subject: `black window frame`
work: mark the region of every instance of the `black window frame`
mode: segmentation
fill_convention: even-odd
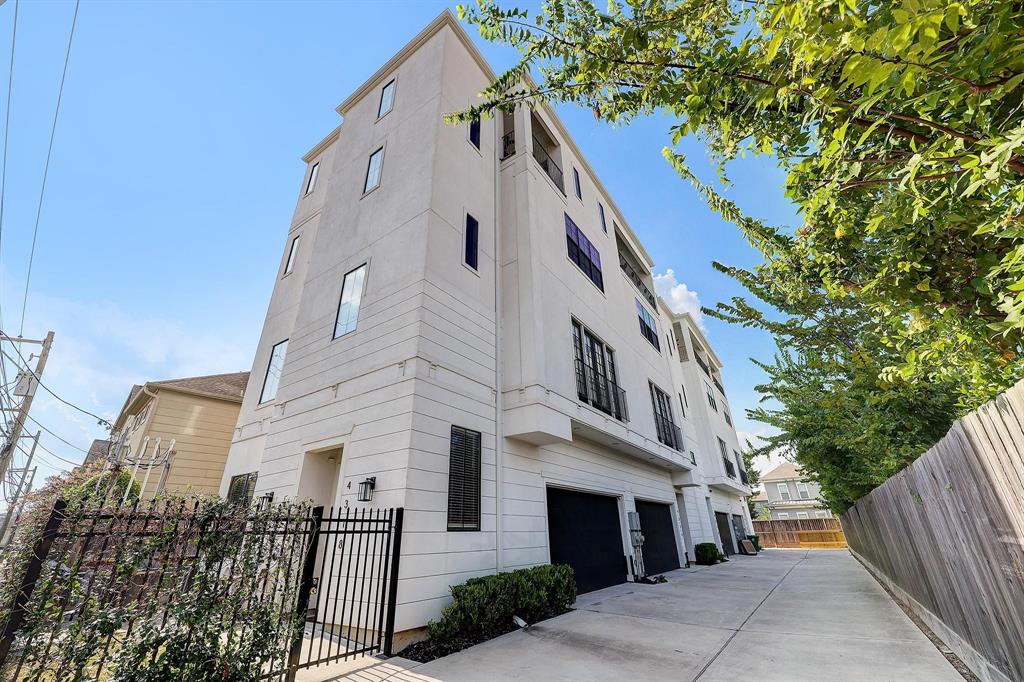
[[[283,345],[284,347],[284,355],[286,358],[287,352],[287,345],[289,340],[287,338],[278,342],[272,346],[271,351],[260,392],[258,405],[262,405],[275,401],[279,386],[280,375],[276,377],[277,381],[274,387],[273,395],[269,396],[266,395],[267,389],[267,381],[270,375],[270,371],[273,364],[276,350]],[[283,359],[282,361],[282,371],[283,369]]]
[[[300,244],[301,232],[293,237],[291,241],[282,276],[290,274],[294,269],[295,260],[297,256],[297,250]]]
[[[448,532],[473,532],[481,530],[482,482],[482,436],[481,432],[452,424],[450,434],[450,449],[446,527]]]
[[[364,186],[363,193],[364,195],[380,187],[382,179],[383,162],[384,146],[380,146],[373,152],[369,155],[364,180]],[[373,159],[379,154],[380,156],[380,162],[377,173],[375,184],[372,186],[368,186]]]
[[[310,168],[309,174],[306,187],[303,196],[307,196],[314,191],[318,177],[320,162],[319,160],[314,162]]]
[[[470,143],[478,150],[481,148],[481,119],[479,116],[470,121],[468,137]]]
[[[604,292],[603,279],[603,272],[600,253],[567,213],[564,214],[567,249],[568,257],[592,282],[600,291]]]
[[[574,165],[573,169],[574,179],[574,185],[575,193],[578,199],[582,200],[581,182],[579,173],[577,168]]]
[[[606,235],[608,232],[607,223],[605,211],[603,204],[600,202],[598,202],[599,211],[599,215],[601,223],[602,230]]]
[[[635,300],[641,334],[660,354],[661,350],[656,321],[654,317],[638,299]]]
[[[464,263],[475,271],[478,271],[479,258],[479,221],[467,211],[465,221],[464,244]]]
[[[231,477],[228,490],[225,498],[228,503],[247,506],[251,503],[254,496],[255,488],[258,477],[258,471],[235,475]]]

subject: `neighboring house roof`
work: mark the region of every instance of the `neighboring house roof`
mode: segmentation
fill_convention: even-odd
[[[92,443],[88,451],[85,461],[87,463],[101,459],[106,457],[109,451],[110,443],[110,439],[95,439]]]
[[[137,403],[141,404],[144,398],[159,390],[167,390],[241,403],[250,372],[239,372],[172,379],[148,382],[144,385],[134,385],[119,414],[114,423],[114,430],[120,429],[129,414],[134,414],[139,409],[131,410]]]
[[[183,392],[192,393],[241,402],[250,373],[246,371],[225,374],[209,375],[152,382],[147,383],[147,387],[154,388],[164,388]]]
[[[766,492],[762,490],[757,492],[757,494],[752,497],[752,502],[767,502],[768,498]]]
[[[806,480],[799,466],[791,462],[784,462],[759,478],[761,481]]]

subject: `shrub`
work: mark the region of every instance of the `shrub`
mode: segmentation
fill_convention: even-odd
[[[713,565],[723,558],[721,553],[717,546],[713,543],[699,543],[694,546],[695,562],[699,565]]]
[[[439,619],[428,624],[429,646],[417,648],[420,656],[428,659],[447,654],[514,630],[513,615],[532,623],[564,613],[576,599],[576,591],[573,570],[567,565],[545,565],[475,578],[451,588],[453,602],[443,610]]]

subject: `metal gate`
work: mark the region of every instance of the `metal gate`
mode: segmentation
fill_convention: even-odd
[[[140,665],[173,677],[174,654],[189,662],[193,676],[223,677],[233,670],[246,677],[293,680],[298,670],[371,653],[391,654],[404,509],[329,509],[286,502],[253,509],[192,498],[108,503],[109,493],[92,504],[69,504],[57,498],[39,525],[21,529],[15,548],[0,556],[4,587],[1,591],[0,624],[0,679],[59,679],[73,672],[77,680],[105,679],[124,666]]]
[[[296,670],[373,653],[392,654],[397,585],[404,509],[330,509],[325,517],[323,507],[315,507],[312,512],[310,543],[303,566],[298,602],[299,613],[305,618],[302,639],[294,644],[288,661],[291,677]]]

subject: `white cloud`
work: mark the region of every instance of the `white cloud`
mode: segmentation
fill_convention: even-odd
[[[653,273],[653,279],[657,294],[666,301],[670,309],[676,313],[690,313],[699,326],[703,329],[703,316],[701,310],[701,304],[697,293],[689,289],[686,284],[678,281],[673,269],[669,268],[663,274]]]

